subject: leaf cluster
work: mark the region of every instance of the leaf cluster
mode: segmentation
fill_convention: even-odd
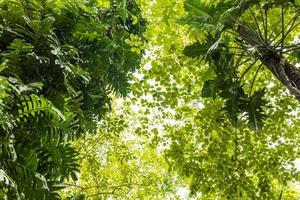
[[[202,97],[222,98],[225,102],[224,108],[233,124],[236,124],[240,115],[242,119],[247,119],[249,126],[254,130],[261,129],[263,124],[264,112],[263,108],[267,106],[268,101],[264,100],[264,94],[268,91],[263,87],[254,87],[257,82],[257,75],[266,64],[265,60],[274,54],[282,55],[285,42],[292,39],[290,35],[297,27],[292,20],[296,20],[298,11],[297,4],[292,1],[279,1],[275,0],[270,2],[245,0],[241,1],[221,1],[213,2],[186,0],[184,4],[187,14],[180,22],[188,24],[197,41],[192,44],[185,47],[184,51],[185,55],[194,58],[198,58],[205,61],[209,67],[213,69],[215,75],[213,80],[208,80],[204,83],[202,91]],[[255,66],[257,69],[248,85],[246,83],[245,77]],[[283,19],[276,21],[271,12],[277,12],[280,10]],[[297,44],[285,47],[290,51],[296,51],[293,46],[297,46]],[[291,14],[285,14],[284,11],[290,10]],[[277,28],[280,22],[282,25],[282,29]],[[279,49],[280,43],[282,48]],[[272,69],[269,70],[273,73]]]
[[[132,34],[144,41],[145,21],[141,16],[139,7],[135,2],[130,0],[125,2],[109,1],[109,7],[100,7],[97,1],[24,0],[6,0],[0,2],[0,59],[1,63],[0,74],[0,110],[1,114],[0,125],[1,140],[0,155],[0,183],[7,199],[61,199],[57,192],[61,187],[61,182],[69,179],[76,180],[79,169],[77,150],[70,143],[74,138],[81,137],[88,132],[94,132],[97,126],[97,122],[110,108],[111,100],[109,95],[113,92],[123,95],[127,92],[127,85],[128,74],[138,67],[141,58],[142,44],[139,51],[131,51],[132,46],[125,42]]]

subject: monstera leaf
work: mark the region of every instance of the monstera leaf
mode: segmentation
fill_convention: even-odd
[[[263,125],[263,120],[266,116],[264,111],[264,107],[266,106],[267,101],[263,99],[264,96],[266,92],[265,89],[260,89],[262,90],[257,91],[251,96],[246,100],[245,110],[246,112],[246,116],[248,120],[249,127],[254,130],[256,131],[261,129]]]
[[[201,96],[205,98],[205,97],[209,97],[216,98],[217,91],[217,87],[215,81],[213,80],[209,80],[205,81],[205,82],[202,88],[201,95]]]

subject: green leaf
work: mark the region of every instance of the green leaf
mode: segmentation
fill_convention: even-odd
[[[200,18],[205,19],[211,18],[214,13],[213,14],[214,10],[212,7],[210,7],[205,3],[201,1],[195,0],[186,0],[184,3],[184,7],[187,12],[191,12],[192,13]]]
[[[205,81],[205,82],[202,88],[201,95],[201,96],[205,98],[206,97],[210,97],[214,98],[216,97],[217,89],[215,83],[215,81],[213,80],[209,80]]]
[[[260,89],[262,90],[257,91],[251,96],[247,99],[246,104],[246,109],[245,107],[246,114],[248,121],[249,127],[255,131],[256,131],[260,130],[263,126],[263,120],[265,117],[264,109],[263,109],[266,105],[267,102],[263,99],[264,96],[266,92],[265,89]]]
[[[199,58],[201,56],[207,55],[206,54],[211,46],[209,46],[211,45],[206,43],[204,44],[199,43],[201,42],[197,42],[189,46],[186,46],[184,50],[184,54],[189,57]]]
[[[184,52],[185,55],[189,57],[197,58],[201,58],[206,56],[209,53],[213,53],[219,46],[222,41],[222,38],[213,37],[211,34],[207,34],[206,36],[205,34],[205,39],[202,43],[198,41],[191,45],[185,47]]]

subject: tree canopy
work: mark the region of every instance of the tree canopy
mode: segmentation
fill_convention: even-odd
[[[300,128],[299,119],[300,73],[298,69],[299,57],[299,32],[300,2],[296,0],[287,1],[279,0],[155,0],[136,1],[132,0],[54,0],[50,1],[36,0],[1,0],[0,5],[1,34],[0,41],[1,56],[0,125],[1,136],[0,183],[0,199],[65,199],[69,200],[100,199],[255,199],[270,199],[287,200],[300,198],[299,178],[300,140],[298,133]]]
[[[96,131],[97,123],[110,108],[111,101],[110,94],[114,92],[125,96],[128,86],[128,73],[133,71],[139,66],[144,38],[145,22],[141,15],[138,5],[133,1],[82,1],[78,0],[62,1],[31,0],[27,1],[11,0],[0,1],[0,28],[1,88],[0,121],[1,143],[0,164],[1,198],[14,199],[61,199],[56,190],[61,189],[60,184],[69,179],[76,180],[79,169],[78,156],[78,150],[71,146],[70,141]]]

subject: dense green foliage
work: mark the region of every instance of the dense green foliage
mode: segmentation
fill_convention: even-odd
[[[1,135],[0,168],[0,199],[65,199],[69,200],[100,199],[176,199],[293,200],[300,199],[299,185],[300,171],[299,166],[300,152],[299,123],[300,73],[297,68],[299,61],[299,1],[266,0],[145,0],[141,1],[125,0],[0,0],[0,53],[1,57],[0,74],[0,129]],[[147,21],[147,31],[145,25],[144,17]]]
[[[180,115],[181,120],[185,119],[184,126],[168,130],[172,143],[166,153],[167,157],[172,167],[183,175],[191,178],[191,190],[192,194],[202,193],[203,199],[286,199],[297,198],[290,196],[286,187],[288,182],[299,181],[299,173],[295,168],[294,162],[299,156],[299,139],[297,135],[299,131],[297,103],[291,100],[286,91],[279,85],[278,80],[282,82],[297,98],[299,71],[290,64],[281,64],[281,61],[288,62],[284,56],[295,66],[298,60],[297,49],[298,45],[295,39],[299,31],[297,21],[299,14],[298,5],[293,2],[285,1],[250,1],[246,0],[236,1],[204,1],[186,0],[183,5],[188,14],[179,20],[182,24],[188,24],[192,38],[196,38],[196,42],[185,48],[184,53],[188,56],[201,59],[208,68],[202,79],[203,85],[200,94],[204,102],[204,108],[194,114],[190,108],[184,108]],[[246,124],[255,132],[248,129]]]
[[[97,122],[110,107],[110,92],[125,95],[128,87],[127,81],[128,73],[134,71],[139,65],[143,42],[143,33],[145,29],[145,22],[141,17],[139,8],[134,1],[95,1],[23,0],[5,0],[0,2],[0,48],[1,70],[0,108],[1,116],[0,125],[1,139],[0,166],[1,198],[38,200],[47,199],[61,199],[56,190],[61,189],[60,184],[67,179],[76,180],[79,169],[77,150],[69,144],[73,139],[95,131]]]
[[[191,195],[197,199],[296,199],[300,196],[292,192],[292,185],[299,180],[299,172],[296,168],[295,162],[299,157],[299,117],[298,103],[280,83],[274,75],[265,67],[260,67],[260,61],[252,65],[257,58],[249,55],[245,58],[251,61],[234,68],[242,51],[235,51],[239,46],[235,42],[234,35],[227,33],[216,43],[215,48],[210,46],[219,40],[206,32],[211,30],[213,34],[221,19],[220,15],[226,14],[226,10],[230,11],[244,1],[233,1],[220,11],[214,7],[217,1],[167,1],[162,0],[155,3],[145,2],[144,8],[149,25],[146,35],[149,41],[147,48],[148,54],[144,58],[144,67],[136,73],[132,86],[133,92],[125,105],[128,112],[125,118],[129,126],[125,132],[131,131],[148,138],[152,145],[163,152],[168,163],[170,172],[176,173],[190,185]],[[273,11],[268,13],[269,24],[268,31],[272,31],[281,14],[281,5],[274,4]],[[200,54],[195,46],[206,40],[213,43]],[[295,27],[292,33],[285,40],[285,44],[292,45],[299,28]],[[196,57],[205,57],[201,60],[188,58],[182,54],[184,47],[193,44],[185,49],[184,53],[191,52],[198,53]],[[288,8],[294,12],[284,12],[287,23],[295,14],[293,5],[287,4]],[[190,2],[195,2],[212,8],[211,14],[206,14],[197,4],[193,6]],[[248,10],[244,17],[254,28],[256,24]],[[215,25],[209,21],[203,25],[201,20],[210,20],[212,15],[216,21]],[[295,55],[288,58],[293,64],[297,63]],[[256,17],[260,16],[259,8],[254,6]],[[274,35],[282,32],[280,25],[275,31]],[[212,52],[217,52],[216,57],[210,56]],[[245,70],[249,71],[240,78]],[[183,9],[189,11],[185,15]],[[180,24],[188,23],[188,27]],[[281,35],[276,38],[280,41]],[[220,59],[216,61],[208,59]],[[260,71],[256,74],[258,67]],[[211,52],[206,52],[211,48]]]
[[[298,98],[298,83],[300,79],[298,70],[290,64],[286,64],[289,60],[292,64],[296,64],[299,59],[297,42],[295,42],[299,29],[297,22],[299,15],[299,5],[293,1],[283,1],[279,0],[269,1],[251,1],[247,0],[235,1],[232,0],[224,1],[209,2],[193,0],[187,0],[184,5],[187,12],[187,16],[181,19],[181,22],[189,25],[197,41],[193,44],[186,47],[184,52],[188,56],[204,59],[212,71],[213,75],[210,79],[205,81],[202,91],[202,97],[210,97],[215,98],[218,96],[225,100],[224,110],[233,124],[236,125],[241,115],[247,120],[250,127],[254,130],[261,129],[263,124],[264,110],[268,102],[263,98],[266,92],[266,87],[255,88],[256,78],[259,72],[264,68],[270,71],[280,81]],[[245,75],[254,70],[255,75],[251,81],[244,80]],[[288,60],[283,57],[286,55]]]

